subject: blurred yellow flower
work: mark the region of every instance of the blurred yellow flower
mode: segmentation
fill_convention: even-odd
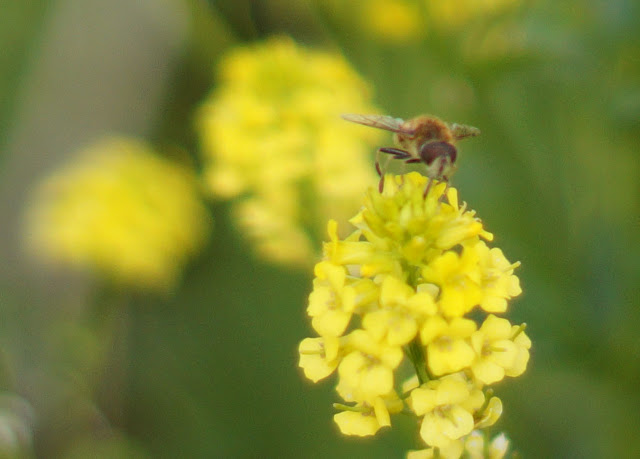
[[[301,47],[288,38],[276,38],[255,46],[238,48],[223,58],[219,66],[218,84],[200,110],[198,125],[205,162],[206,183],[214,196],[221,198],[241,198],[234,203],[236,218],[262,255],[270,260],[290,264],[308,265],[316,253],[326,220],[332,217],[343,223],[357,209],[361,190],[376,180],[368,153],[382,133],[345,123],[339,115],[345,112],[378,112],[370,103],[370,91],[365,83],[339,54],[309,50]]]
[[[457,28],[469,22],[476,17],[496,15],[507,10],[513,6],[519,3],[519,0],[451,0],[447,1],[437,0],[427,0],[426,2],[431,22],[443,28],[448,28],[452,29]]]
[[[401,44],[419,40],[425,36],[426,24],[424,13],[416,0],[371,0],[361,4],[362,12],[361,19],[365,28],[371,36],[383,41]]]
[[[457,441],[453,441],[445,447],[437,448],[430,448],[419,450],[412,450],[407,453],[407,459],[460,459],[464,450],[464,445],[463,441],[459,440]]]
[[[96,272],[119,284],[165,291],[174,287],[187,258],[202,247],[210,227],[209,216],[201,199],[195,177],[185,168],[161,158],[147,145],[137,140],[117,137],[101,140],[81,151],[76,161],[58,170],[39,184],[26,210],[25,227],[25,239],[27,250],[40,260]]]
[[[477,430],[474,430],[467,438],[465,442],[465,452],[469,459],[501,459],[505,457],[509,446],[509,441],[503,432],[495,437],[487,444],[488,440],[484,434]]]
[[[481,221],[458,200],[457,190],[444,183],[434,182],[425,197],[426,177],[414,172],[400,176],[386,175],[382,192],[372,186],[365,195],[364,206],[350,221],[356,230],[342,240],[337,233],[338,222],[331,220],[327,226],[329,241],[324,244],[324,258],[316,265],[314,282],[307,310],[319,338],[306,338],[300,345],[300,366],[310,380],[317,381],[337,371],[337,394],[351,406],[337,405],[341,412],[333,417],[342,432],[349,435],[373,435],[382,427],[390,425],[390,414],[400,411],[397,407],[382,409],[393,399],[407,405],[421,421],[420,435],[429,448],[409,452],[408,457],[461,457],[466,439],[474,429],[484,429],[494,424],[502,414],[502,403],[487,386],[504,378],[521,374],[528,362],[531,343],[521,326],[512,326],[508,320],[488,313],[492,311],[505,312],[507,301],[521,292],[518,279],[512,272],[520,263],[510,263],[499,249],[486,246],[494,236],[485,230]],[[416,374],[401,384],[397,375],[408,365],[402,365],[405,355]]]

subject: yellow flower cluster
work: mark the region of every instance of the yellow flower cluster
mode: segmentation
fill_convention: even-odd
[[[325,223],[330,216],[344,222],[358,209],[360,191],[375,179],[370,166],[369,151],[382,134],[372,129],[362,129],[340,119],[340,114],[349,111],[369,113],[378,111],[368,102],[370,97],[368,87],[343,58],[338,54],[306,50],[287,38],[276,38],[262,44],[235,50],[222,59],[219,70],[219,84],[201,109],[199,127],[205,159],[207,184],[214,195],[223,198],[242,198],[234,202],[234,213],[239,223],[255,244],[259,252],[268,259],[285,263],[307,265],[319,250]]]
[[[300,364],[307,378],[315,382],[337,372],[339,379],[336,390],[345,403],[336,405],[340,410],[334,419],[343,433],[350,435],[373,435],[382,427],[390,425],[390,414],[408,410],[420,419],[420,435],[428,449],[410,453],[410,457],[459,457],[465,450],[472,458],[485,438],[478,432],[496,422],[502,411],[502,403],[487,386],[505,378],[522,375],[528,362],[531,343],[521,327],[495,315],[506,312],[508,300],[520,294],[519,279],[512,273],[519,263],[511,264],[499,248],[491,248],[485,243],[493,238],[473,212],[458,203],[457,190],[443,183],[433,182],[427,197],[422,196],[428,180],[418,173],[401,176],[386,175],[383,193],[371,188],[366,196],[363,209],[350,221],[357,229],[344,239],[338,238],[336,221],[329,222],[330,241],[325,243],[323,260],[315,266],[315,277],[307,311],[318,337],[304,339],[299,346]],[[414,369],[413,375],[401,385],[401,364],[406,358]],[[506,451],[507,440],[485,441],[497,451]]]
[[[26,213],[25,232],[27,249],[36,257],[45,261],[98,272],[119,284],[165,291],[174,286],[186,259],[202,246],[208,233],[210,222],[206,209],[201,199],[195,178],[187,169],[159,157],[145,143],[129,138],[106,138],[81,151],[76,161],[57,171],[41,183],[35,191]]]
[[[428,35],[438,31],[447,33],[466,34],[478,24],[488,25],[515,11],[521,0],[371,0],[364,2],[346,2],[342,0],[323,0],[318,2],[318,8],[323,8],[327,15],[337,22],[337,26],[354,28],[364,34],[367,40],[374,40],[392,45],[406,45],[424,40]],[[496,41],[496,37],[492,37],[486,42],[472,33],[475,45],[487,46]],[[519,32],[490,28],[491,33],[503,39],[505,34],[512,35]],[[486,27],[482,27],[482,32],[487,33]]]
[[[520,0],[454,0],[450,1],[428,0],[426,2],[429,14],[432,19],[434,24],[448,28],[458,28],[469,22],[474,18],[481,17],[488,17],[499,14],[518,4]]]

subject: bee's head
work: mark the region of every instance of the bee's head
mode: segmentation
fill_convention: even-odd
[[[437,142],[429,142],[422,145],[419,152],[420,158],[427,166],[431,166],[438,159],[454,164],[457,157],[457,150],[452,144],[442,141]]]

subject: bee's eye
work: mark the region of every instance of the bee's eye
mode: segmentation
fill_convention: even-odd
[[[442,142],[435,142],[425,143],[421,148],[419,153],[421,158],[427,165],[431,165],[438,157],[448,157],[452,163],[455,163],[457,152],[455,147],[451,143],[440,141]]]

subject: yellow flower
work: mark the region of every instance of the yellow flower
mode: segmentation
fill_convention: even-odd
[[[342,411],[334,415],[334,421],[338,426],[341,432],[346,435],[363,436],[370,436],[375,434],[383,425],[375,415],[372,408],[371,411],[364,412],[352,411]]]
[[[480,305],[486,312],[493,313],[502,313],[506,311],[507,307],[507,300],[520,295],[522,291],[519,284],[519,279],[513,274],[513,270],[521,264],[519,262],[512,264],[505,258],[501,249],[497,248],[490,249],[484,242],[480,241],[473,246],[479,258],[479,264],[481,275],[480,283],[483,295]]]
[[[240,226],[245,230],[247,237],[253,241],[256,252],[264,258],[284,264],[301,265],[309,262],[309,254],[314,252],[312,241],[297,227],[295,210],[288,206],[283,206],[285,199],[279,199],[277,203],[272,200],[268,200],[261,197],[251,197],[236,203],[233,208],[233,215]]]
[[[317,264],[315,268],[316,277],[314,281],[314,288],[309,297],[308,315],[312,318],[312,327],[322,336],[341,336],[349,323],[352,314],[355,307],[356,291],[353,287],[345,285],[347,273],[344,267],[324,261]]]
[[[529,351],[531,347],[531,341],[524,331],[522,326],[512,326],[512,336],[516,337],[512,340],[516,346],[517,354],[513,364],[510,368],[505,368],[505,376],[515,377],[520,376],[526,369],[528,361],[530,356]]]
[[[403,282],[392,276],[384,277],[380,290],[379,297],[380,308],[365,314],[362,321],[363,328],[370,332],[378,341],[385,340],[388,345],[395,346],[404,345],[411,341],[417,334],[419,326],[424,319],[435,314],[437,309],[431,295],[427,292],[417,292]]]
[[[344,242],[332,241],[325,251],[330,253],[334,262],[340,264],[359,264],[361,276],[372,277],[379,274],[393,274],[400,278],[416,278],[420,276],[420,270],[448,249],[481,236],[490,240],[491,234],[484,231],[482,225],[473,212],[466,211],[465,206],[458,206],[456,190],[450,187],[446,194],[449,202],[440,202],[446,190],[446,183],[434,183],[426,199],[422,196],[428,180],[416,172],[401,176],[386,176],[383,194],[372,187],[366,195],[364,209],[350,221],[357,229],[357,237],[363,237],[363,241],[349,239]]]
[[[455,318],[448,322],[443,317],[435,316],[426,321],[420,333],[422,344],[427,346],[427,359],[429,368],[435,376],[459,371],[471,365],[476,355],[468,340],[476,329],[476,323],[469,319]]]
[[[82,269],[96,271],[118,283],[160,290],[168,290],[176,284],[183,265],[203,244],[209,229],[209,217],[200,197],[194,176],[187,169],[159,157],[145,144],[137,140],[124,138],[106,138],[81,151],[76,161],[55,172],[38,186],[26,214],[26,241],[28,250],[41,259]]]
[[[261,44],[236,49],[223,58],[219,67],[218,85],[203,105],[197,118],[205,164],[206,181],[212,194],[221,198],[241,198],[233,204],[239,224],[253,241],[262,255],[273,261],[302,265],[308,264],[317,251],[324,223],[331,217],[343,222],[357,210],[360,192],[375,180],[368,153],[382,133],[344,122],[339,115],[348,111],[367,113],[378,112],[370,103],[370,91],[366,84],[339,54],[304,49],[288,38],[275,38]]]
[[[409,399],[409,403],[413,411],[419,416],[424,416],[421,424],[420,435],[427,445],[434,447],[446,447],[455,441],[470,433],[474,427],[474,420],[473,413],[484,404],[484,394],[478,389],[469,384],[460,374],[453,374],[440,379],[431,381],[412,391]]]
[[[494,315],[489,315],[482,325],[480,329],[471,336],[471,342],[477,357],[471,368],[475,378],[483,384],[492,384],[503,379],[505,375],[505,369],[510,369],[514,367],[516,358],[518,355],[518,349],[512,338],[513,334],[512,330],[512,326],[507,319],[499,318]]]
[[[475,416],[476,420],[475,428],[478,429],[489,427],[495,424],[502,414],[503,409],[502,405],[502,401],[497,397],[493,396],[489,400],[485,408],[479,415],[477,412]]]
[[[340,343],[337,337],[324,337],[319,338],[306,338],[302,340],[299,346],[299,355],[300,353],[299,365],[303,370],[306,377],[314,382],[321,380],[333,373],[337,367],[339,360]]]
[[[349,334],[344,356],[338,368],[340,380],[336,388],[341,397],[346,401],[369,402],[377,397],[386,396],[394,390],[394,371],[402,361],[403,355],[402,349],[398,346],[391,346],[377,341],[367,332],[363,330],[356,330]]]
[[[391,425],[390,416],[390,412],[396,413],[402,410],[402,403],[393,393],[386,397],[376,397],[371,404],[367,403],[362,403],[334,415],[334,420],[343,434],[347,435],[366,436],[374,435],[382,427],[386,427]]]
[[[357,308],[366,306],[377,298],[379,289],[370,279],[356,279],[348,278],[346,269],[342,266],[335,265],[327,261],[322,261],[316,265],[315,270],[314,288],[309,297],[308,315],[312,318],[312,326],[320,336],[341,336],[347,327],[352,315]]]
[[[453,251],[448,251],[423,268],[422,274],[425,281],[437,285],[440,291],[439,305],[443,314],[448,317],[458,317],[468,312],[482,300],[482,291],[480,285],[480,281],[482,274],[479,268],[478,256],[474,245],[465,246],[461,255]]]
[[[509,441],[505,434],[502,433],[494,437],[489,446],[489,459],[503,459],[506,455],[507,451],[509,447]]]
[[[314,357],[305,357],[305,374],[312,379],[324,378],[337,367],[339,380],[336,389],[342,399],[356,405],[345,408],[334,417],[342,432],[349,435],[373,435],[383,426],[389,425],[388,415],[397,411],[375,407],[379,400],[404,400],[421,421],[420,435],[430,448],[408,453],[411,458],[432,457],[459,458],[463,452],[467,436],[475,429],[485,429],[494,424],[502,414],[502,403],[485,385],[524,371],[529,357],[530,340],[524,333],[524,326],[514,327],[505,319],[489,314],[478,331],[478,324],[489,309],[504,311],[508,300],[520,293],[518,279],[512,272],[519,264],[510,264],[500,250],[489,248],[485,242],[493,239],[473,212],[459,203],[456,189],[434,181],[425,197],[426,178],[416,173],[401,176],[386,176],[382,193],[373,187],[366,193],[363,209],[349,221],[356,229],[344,239],[338,235],[338,222],[330,220],[327,227],[329,239],[323,246],[324,259],[316,265],[314,284],[307,310],[314,328],[323,337],[340,341],[339,352],[331,352],[331,359],[317,349],[323,342],[314,342]],[[405,355],[415,372],[396,392],[394,379]],[[477,306],[472,319],[465,316]]]

